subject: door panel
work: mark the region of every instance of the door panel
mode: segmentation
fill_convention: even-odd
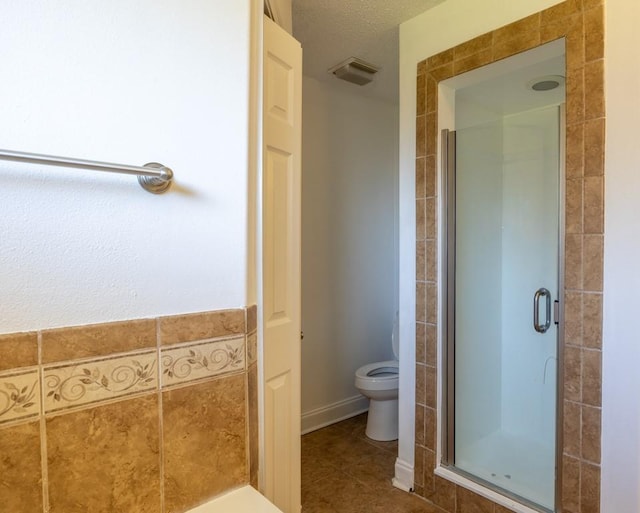
[[[508,116],[456,131],[455,172],[455,333],[454,337],[455,353],[455,434],[454,467],[509,493],[552,511],[555,503],[556,379],[558,329],[552,318],[549,330],[542,334],[534,327],[534,297],[540,288],[548,289],[552,299],[558,299],[559,238],[560,128],[559,107],[551,107]],[[546,322],[546,303],[541,298],[539,324]]]
[[[262,212],[262,266],[263,288],[261,300],[264,365],[264,491],[266,496],[285,513],[299,513],[301,508],[300,485],[300,340],[301,307],[300,264],[301,232],[301,104],[302,51],[298,42],[272,21],[264,18],[263,135]]]

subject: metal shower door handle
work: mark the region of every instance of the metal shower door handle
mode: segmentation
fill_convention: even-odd
[[[548,289],[544,288],[540,288],[534,293],[533,318],[533,325],[535,330],[540,333],[545,333],[549,329],[551,322],[551,295]],[[539,309],[540,298],[546,299],[546,318],[544,324],[540,324]]]

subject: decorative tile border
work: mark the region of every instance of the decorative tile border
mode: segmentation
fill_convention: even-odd
[[[39,375],[38,369],[31,369],[18,373],[5,373],[0,376],[0,424],[8,422],[30,418],[40,414],[40,398]]]
[[[169,386],[245,369],[245,336],[235,338],[180,345],[176,347],[163,348],[161,352],[162,388]]]
[[[59,410],[108,400],[158,388],[157,366],[157,354],[155,350],[143,353],[70,364],[62,366],[49,367],[44,369],[44,402],[45,414]]]

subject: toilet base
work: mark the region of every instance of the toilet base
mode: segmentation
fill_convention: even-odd
[[[398,399],[384,400],[378,400],[370,399],[366,430],[365,433],[368,438],[378,441],[390,441],[398,439]]]

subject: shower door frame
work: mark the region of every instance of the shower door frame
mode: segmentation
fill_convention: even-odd
[[[441,261],[441,298],[443,307],[441,313],[442,326],[440,354],[441,359],[440,436],[438,463],[435,472],[448,479],[457,476],[455,480],[479,485],[524,507],[523,511],[541,512],[548,513],[547,509],[496,485],[455,467],[455,266],[455,236],[456,200],[455,196],[456,130],[442,129],[440,133],[441,173],[440,197],[442,201],[440,206],[442,238]],[[554,513],[561,513],[563,433],[564,333],[564,303],[565,215],[566,200],[565,191],[566,123],[565,102],[558,105],[559,138],[558,179],[558,285],[557,311],[552,312],[556,322],[556,351],[557,363],[556,367],[555,462]],[[452,102],[455,95],[445,93],[439,84],[443,96]]]

